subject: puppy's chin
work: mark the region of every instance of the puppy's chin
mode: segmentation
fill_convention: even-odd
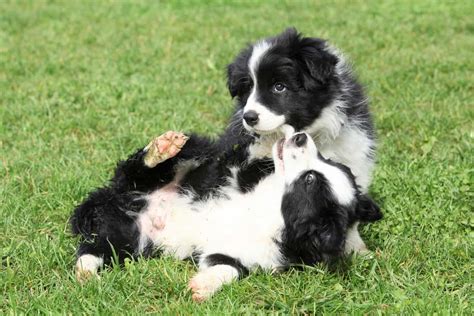
[[[289,125],[285,124],[279,125],[273,128],[269,129],[260,129],[249,126],[243,119],[243,125],[246,130],[250,132],[255,133],[259,135],[271,135],[276,133],[281,134],[286,136],[294,133],[294,128]]]
[[[286,139],[289,139],[295,132],[295,128],[292,126],[288,124],[282,124],[279,129],[281,133],[285,136]]]
[[[248,126],[244,121],[244,126],[246,130],[252,133],[254,133],[260,135],[270,135],[276,132],[277,130],[278,129],[266,130],[261,130]]]

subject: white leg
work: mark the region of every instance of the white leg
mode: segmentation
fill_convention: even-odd
[[[368,250],[358,231],[358,228],[359,222],[357,222],[351,226],[348,230],[345,247],[345,254],[355,253],[358,254],[363,254],[368,252]]]
[[[225,284],[230,283],[238,278],[238,271],[233,267],[229,265],[219,264],[221,265],[215,265],[205,269],[199,272],[191,279],[189,283],[189,287],[192,291],[192,299],[197,302],[201,302],[205,300],[210,297]]]
[[[102,267],[104,260],[101,258],[90,254],[86,254],[79,257],[76,263],[76,277],[79,282],[83,282],[89,279],[94,276],[97,276],[97,272],[100,267]]]

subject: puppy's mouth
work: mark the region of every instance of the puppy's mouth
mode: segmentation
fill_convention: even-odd
[[[278,128],[268,129],[270,130],[264,130],[258,129],[254,127],[249,127],[248,130],[251,131],[252,131],[260,135],[270,135],[278,131],[279,131],[280,126],[276,127]]]
[[[270,135],[276,133],[281,132],[283,128],[287,126],[285,123],[280,124],[274,127],[268,129],[264,129],[258,128],[255,126],[251,126],[246,123],[245,120],[242,120],[242,123],[244,127],[247,131],[256,133],[260,135]]]
[[[277,143],[277,155],[279,160],[283,161],[283,149],[285,141],[285,138],[281,138]]]

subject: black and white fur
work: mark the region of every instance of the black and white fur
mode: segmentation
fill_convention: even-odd
[[[146,147],[139,150],[117,166],[114,176],[108,185],[93,192],[75,210],[71,220],[73,232],[82,236],[77,252],[79,264],[93,270],[109,262],[115,254],[121,262],[125,257],[152,254],[153,243],[143,239],[137,220],[150,203],[150,197],[167,191],[196,201],[212,201],[227,196],[228,192],[237,190],[243,194],[254,194],[255,187],[274,173],[272,146],[284,133],[289,135],[295,131],[304,131],[313,139],[322,155],[349,167],[354,175],[359,191],[367,193],[374,161],[374,140],[372,122],[361,86],[356,81],[343,57],[321,39],[302,37],[292,28],[275,37],[260,41],[243,51],[228,68],[228,84],[231,95],[237,99],[236,108],[228,128],[219,139],[215,141],[192,134],[183,149],[174,157],[152,167],[147,166],[143,159],[147,152]],[[347,233],[346,252],[365,250],[365,246],[354,224]],[[244,116],[250,111],[254,111],[258,116],[257,122],[252,119]],[[232,217],[232,211],[228,210],[227,216]]]
[[[331,261],[343,254],[348,229],[356,220],[373,221],[382,217],[378,207],[370,198],[360,193],[348,168],[325,159],[319,154],[313,141],[304,133],[297,133],[287,140],[282,140],[273,146],[273,159],[276,171],[259,182],[251,192],[244,193],[236,187],[227,189],[224,196],[195,201],[193,192],[182,194],[172,190],[159,190],[143,197],[147,204],[140,213],[133,214],[137,230],[134,253],[143,253],[149,248],[158,249],[179,259],[198,257],[199,272],[190,282],[193,298],[198,301],[206,299],[223,285],[244,276],[256,268],[271,269],[282,269],[294,264],[312,264]],[[92,262],[90,256],[80,256],[78,263],[82,269],[91,269],[93,273],[102,262],[98,261]],[[158,219],[163,225],[159,228],[152,224]]]
[[[244,50],[228,68],[228,84],[231,95],[237,99],[238,110],[243,117],[243,124],[246,130],[261,136],[248,147],[249,161],[269,157],[269,149],[280,134],[295,131],[303,131],[311,135],[323,155],[350,168],[361,191],[367,193],[375,160],[375,140],[373,124],[368,107],[368,101],[361,86],[356,80],[349,65],[341,53],[321,39],[303,37],[294,29],[289,29],[275,37],[262,40]],[[364,252],[367,248],[359,235],[356,222],[349,232],[346,252]]]

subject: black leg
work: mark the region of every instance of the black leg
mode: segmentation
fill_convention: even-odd
[[[87,199],[75,209],[70,221],[73,233],[82,236],[81,243],[77,251],[78,256],[89,254],[102,258],[105,264],[109,263],[115,256],[121,263],[125,258],[141,253],[139,242],[139,231],[133,215],[145,206],[146,201],[136,194],[130,193],[118,193],[109,188],[104,188],[91,193]]]
[[[249,272],[248,268],[247,268],[242,264],[240,260],[223,254],[217,253],[214,254],[208,255],[203,261],[204,265],[208,267],[214,266],[217,265],[227,265],[233,267],[238,273],[238,279],[248,276]]]
[[[147,152],[143,148],[131,155],[127,160],[119,162],[112,180],[112,187],[118,191],[122,192],[127,191],[132,191],[149,192],[165,185],[172,181],[176,172],[176,168],[178,164],[188,160],[192,160],[205,161],[214,155],[213,143],[209,140],[195,135],[191,135],[182,149],[176,156],[166,160],[151,168],[145,165],[144,158]]]

